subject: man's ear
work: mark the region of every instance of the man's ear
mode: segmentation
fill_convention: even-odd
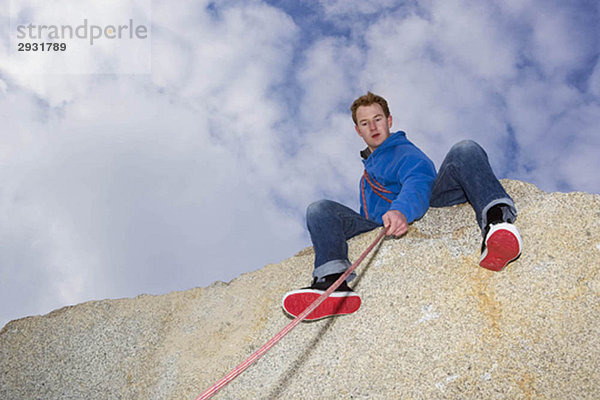
[[[362,137],[362,135],[359,129],[358,125],[355,125],[355,129],[358,134],[358,135]]]
[[[388,128],[390,128],[391,129],[393,122],[391,113],[388,117]]]

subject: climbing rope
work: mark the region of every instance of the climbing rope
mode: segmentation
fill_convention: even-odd
[[[365,213],[365,217],[368,219],[369,218],[367,208],[364,183],[366,180],[373,192],[378,196],[389,203],[393,202],[382,194],[392,194],[393,192],[387,189],[380,183],[374,178],[370,177],[368,173],[365,168],[363,176],[360,183],[361,187],[362,201],[363,209]]]
[[[269,350],[297,325],[309,315],[313,311],[341,285],[378,243],[385,236],[385,228],[383,228],[377,237],[352,265],[319,297],[300,314],[264,345],[243,362],[237,366],[198,397],[194,400],[204,400],[209,399],[230,382],[242,373]]]

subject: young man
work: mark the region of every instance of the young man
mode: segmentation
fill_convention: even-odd
[[[356,131],[368,146],[361,152],[365,170],[360,182],[360,214],[336,202],[323,200],[311,204],[307,210],[307,225],[315,251],[315,266],[312,286],[287,293],[283,298],[282,305],[285,311],[292,316],[297,316],[343,274],[349,266],[347,240],[352,237],[383,225],[387,235],[399,237],[406,233],[410,223],[422,217],[429,207],[445,207],[469,201],[474,209],[483,237],[480,266],[498,272],[520,255],[522,242],[517,228],[513,224],[518,214],[513,202],[492,171],[485,151],[475,142],[466,140],[454,145],[448,153],[437,174],[433,162],[407,138],[402,130],[391,134],[392,120],[386,100],[369,92],[354,101],[351,108]],[[344,281],[306,320],[310,320],[355,312],[360,306],[360,297]],[[348,281],[355,277],[353,273]]]

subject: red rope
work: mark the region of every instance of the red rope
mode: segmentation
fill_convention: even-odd
[[[264,345],[211,387],[194,400],[202,400],[209,399],[221,389],[242,373],[269,350],[297,325],[303,320],[315,309],[341,285],[368,254],[385,235],[385,231],[383,228],[378,236],[352,265],[319,297],[299,315]]]
[[[393,192],[387,189],[375,179],[370,177],[368,173],[365,168],[363,176],[361,180],[361,189],[362,195],[363,209],[365,213],[365,217],[368,219],[368,215],[364,185],[364,181],[366,180],[374,193],[378,196],[383,199],[389,203],[392,203],[392,201],[383,195],[383,193],[392,194]]]

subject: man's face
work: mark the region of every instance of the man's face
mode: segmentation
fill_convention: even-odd
[[[378,104],[375,103],[367,106],[360,106],[356,112],[357,124],[355,128],[357,132],[363,139],[372,152],[385,141],[390,135],[390,129],[392,125],[392,116],[385,117],[382,107]]]

